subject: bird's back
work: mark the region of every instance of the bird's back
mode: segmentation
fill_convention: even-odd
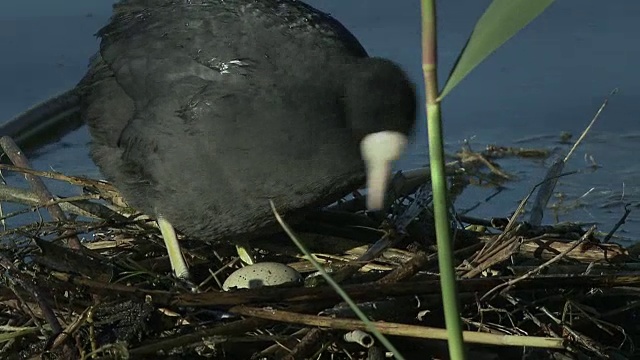
[[[116,7],[112,22],[101,30],[101,51],[81,86],[85,87],[85,113],[93,138],[93,157],[106,177],[116,185],[131,205],[149,214],[160,213],[185,233],[202,238],[230,238],[268,228],[275,223],[267,201],[271,198],[283,213],[330,202],[350,191],[365,178],[356,144],[346,126],[340,106],[342,86],[340,76],[345,66],[367,55],[354,37],[335,20],[297,1],[284,0],[148,1],[122,1]]]

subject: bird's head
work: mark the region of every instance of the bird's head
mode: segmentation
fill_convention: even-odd
[[[359,142],[361,154],[365,164],[367,173],[367,209],[372,210],[381,210],[384,205],[384,197],[390,176],[393,162],[399,158],[404,151],[408,142],[408,137],[415,125],[417,104],[414,86],[399,66],[388,60],[377,58],[365,58],[353,65],[347,76],[345,88],[345,115],[353,134]]]

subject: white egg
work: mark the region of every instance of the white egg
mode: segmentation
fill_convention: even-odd
[[[274,286],[289,283],[296,283],[301,281],[302,277],[296,270],[284,264],[272,262],[263,262],[241,268],[232,273],[225,281],[223,285],[223,290],[227,291],[236,288],[240,289],[244,288],[253,289],[265,286]]]

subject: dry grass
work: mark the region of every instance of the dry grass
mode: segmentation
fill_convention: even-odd
[[[169,263],[154,222],[131,212],[108,183],[25,169],[26,162],[14,161],[23,168],[1,165],[5,169],[29,174],[31,185],[41,175],[82,187],[84,196],[61,200],[39,186],[30,192],[5,185],[0,190],[1,200],[20,203],[50,213],[50,219],[3,231],[1,259],[3,285],[0,289],[2,358],[28,358],[73,359],[78,358],[355,359],[383,359],[384,352],[374,340],[363,345],[343,340],[345,334],[364,327],[333,291],[315,276],[308,262],[282,233],[253,243],[263,261],[276,261],[289,264],[305,276],[307,286],[268,288],[222,292],[219,285],[238,265],[233,246],[182,239],[182,243],[195,280],[199,282],[199,293],[193,293],[169,276]],[[516,218],[475,219],[461,216],[458,221],[475,226],[463,228],[456,223],[455,243],[465,336],[474,357],[493,358],[580,358],[633,357],[640,334],[636,320],[639,314],[640,268],[629,250],[607,241],[592,228],[585,229],[575,223],[535,227]],[[313,254],[343,285],[345,290],[408,359],[446,358],[445,339],[428,191],[422,189],[429,172],[421,169],[396,176],[391,194],[396,199],[384,218],[369,217],[362,211],[363,199],[357,196],[313,217],[296,228]],[[500,184],[511,177],[494,162],[503,156],[546,157],[547,151],[493,147],[481,153],[462,151],[459,160],[449,166],[454,198],[470,183]]]

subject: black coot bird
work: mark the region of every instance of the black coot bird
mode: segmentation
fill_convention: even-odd
[[[92,136],[92,158],[133,208],[158,218],[176,277],[189,276],[171,225],[194,239],[240,242],[278,229],[268,201],[272,199],[279,211],[293,221],[306,210],[328,205],[361,186],[367,180],[369,209],[380,209],[392,162],[400,156],[415,122],[416,106],[415,90],[403,71],[389,60],[370,58],[355,37],[334,18],[296,0],[130,0],[117,3],[110,23],[99,32],[101,47],[81,85],[84,89],[83,112]]]

